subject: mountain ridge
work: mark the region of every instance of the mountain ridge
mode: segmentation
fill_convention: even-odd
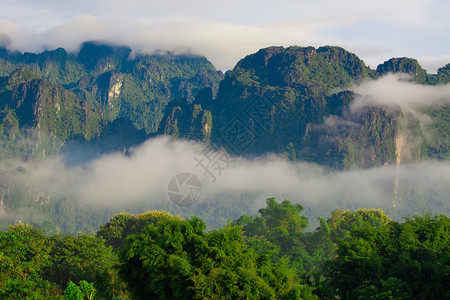
[[[392,215],[412,215],[418,211],[449,212],[441,194],[448,195],[447,190],[436,194],[432,188],[423,190],[398,176],[401,164],[429,159],[448,161],[450,144],[450,106],[445,104],[424,107],[420,112],[431,120],[426,129],[418,118],[397,106],[387,107],[381,105],[363,106],[357,113],[351,109],[360,96],[350,88],[359,83],[375,82],[392,76],[393,71],[407,74],[393,77],[416,87],[442,86],[450,81],[450,63],[439,69],[438,74],[427,74],[413,58],[393,58],[373,70],[355,55],[339,47],[269,47],[243,58],[233,70],[221,75],[206,58],[159,55],[137,57],[126,47],[116,48],[105,45],[91,45],[81,54],[82,60],[62,49],[36,54],[0,53],[0,163],[19,162],[26,167],[51,161],[52,154],[62,161],[61,168],[67,170],[82,168],[106,154],[115,153],[112,157],[127,161],[135,155],[132,150],[148,139],[161,135],[211,144],[233,156],[241,156],[238,161],[275,154],[282,159],[303,163],[331,174],[362,174],[374,167],[375,174],[389,164],[394,171],[376,187],[385,191],[384,204]],[[50,196],[50,191],[27,184],[25,167],[6,166],[0,173],[0,210],[6,216],[0,226],[6,226],[10,220],[23,220],[60,232],[88,231],[107,221],[118,209],[133,212],[148,210],[150,201],[133,205],[126,199],[117,206],[112,203],[100,208],[88,205],[98,200],[93,198],[81,203],[76,196],[57,193]],[[217,227],[240,215],[251,213],[252,195],[232,192],[183,210],[164,202],[161,207],[186,216],[194,214],[206,218],[209,226]],[[327,198],[329,205],[313,203],[305,209],[311,220],[336,208],[357,208],[361,201],[350,192],[338,190]],[[295,199],[302,201],[304,194]],[[99,174],[106,177],[112,174]],[[401,197],[409,199],[402,202]]]
[[[348,89],[351,85],[371,79],[375,80],[390,73],[406,73],[413,82],[425,85],[436,85],[450,82],[450,63],[444,66],[435,74],[428,74],[414,58],[392,58],[372,70],[354,54],[336,46],[310,47],[267,47],[240,60],[233,69],[222,75],[206,58],[192,55],[175,55],[169,52],[150,55],[139,54],[124,46],[113,46],[96,42],[86,42],[81,45],[79,53],[68,53],[62,48],[37,54],[0,51],[0,74],[10,73],[0,81],[4,86],[3,100],[8,98],[7,86],[15,86],[15,98],[20,88],[31,91],[33,86],[42,88],[41,94],[68,95],[87,110],[98,111],[92,119],[97,120],[82,130],[76,117],[70,116],[76,125],[72,133],[54,129],[61,125],[54,111],[59,104],[50,98],[46,106],[53,105],[49,120],[42,129],[59,137],[64,141],[79,134],[88,140],[101,134],[101,127],[118,119],[130,120],[137,130],[145,129],[149,136],[165,134],[175,137],[213,143],[236,155],[261,155],[268,152],[281,154],[339,169],[377,166],[396,162],[395,140],[402,125],[403,114],[382,109],[366,109],[357,119],[348,112],[356,94]],[[448,105],[429,114],[437,119],[435,132],[445,139],[428,143],[424,140],[414,151],[421,154],[411,156],[420,160],[430,156],[445,159],[448,155]],[[230,126],[244,130],[243,137],[252,141],[238,147],[225,137]],[[330,118],[343,118],[358,126],[341,130],[325,128]],[[16,107],[20,128],[25,124],[33,126],[33,113],[26,114]],[[414,135],[425,136],[416,125],[412,125]],[[27,86],[20,86],[19,80],[29,82]],[[14,75],[20,69],[22,78]],[[7,107],[5,100],[2,107]]]
[[[104,108],[108,117],[111,121],[117,117],[130,118],[138,129],[146,128],[147,133],[156,132],[159,122],[162,118],[164,107],[173,97],[184,97],[193,100],[196,93],[205,87],[209,87],[216,92],[218,87],[218,81],[223,76],[205,57],[190,55],[175,55],[169,52],[150,55],[132,53],[130,48],[122,46],[113,46],[96,42],[84,42],[77,54],[67,52],[61,48],[51,51],[45,51],[39,54],[11,52],[3,48],[0,52],[0,76],[8,76],[19,67],[24,67],[39,76],[74,92],[78,97],[96,107]],[[145,119],[137,116],[143,112],[150,114],[150,118]],[[113,108],[112,100],[116,100]]]

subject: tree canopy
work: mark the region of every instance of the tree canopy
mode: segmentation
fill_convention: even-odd
[[[0,298],[27,299],[111,299],[118,297],[137,299],[382,299],[450,299],[450,220],[447,216],[426,214],[405,219],[401,222],[392,221],[383,211],[375,209],[359,209],[355,211],[334,210],[328,218],[319,217],[319,226],[313,231],[304,231],[308,224],[301,205],[285,200],[279,203],[273,198],[268,198],[265,207],[259,210],[259,216],[243,216],[220,229],[207,231],[205,222],[196,217],[185,220],[162,211],[150,211],[140,215],[118,214],[113,217],[97,231],[96,237],[88,235],[69,236],[51,235],[29,225],[17,224],[0,233]]]

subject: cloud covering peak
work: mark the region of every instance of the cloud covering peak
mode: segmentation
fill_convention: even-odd
[[[407,111],[416,115],[421,108],[428,106],[441,106],[446,104],[450,104],[450,84],[433,86],[414,83],[409,75],[401,74],[389,74],[376,80],[368,80],[350,88],[359,95],[352,105],[352,110],[358,110],[365,106],[382,106],[386,108],[400,108],[404,111]]]
[[[219,70],[231,69],[239,59],[264,47],[275,45],[321,46],[328,43],[344,47],[362,57],[367,63],[375,65],[393,56],[426,57],[424,67],[433,72],[437,66],[443,66],[450,53],[450,42],[442,37],[450,28],[447,16],[441,12],[450,10],[450,2],[443,0],[420,0],[376,1],[364,0],[356,2],[347,0],[337,2],[330,0],[317,2],[284,0],[280,1],[210,1],[196,0],[187,2],[173,1],[151,1],[135,0],[130,2],[97,0],[72,2],[51,0],[35,2],[2,0],[0,16],[0,35],[7,36],[11,48],[26,51],[37,51],[59,47],[75,50],[82,41],[100,39],[131,46],[135,50],[188,50],[208,57]]]

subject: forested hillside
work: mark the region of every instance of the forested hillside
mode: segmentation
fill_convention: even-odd
[[[138,54],[126,47],[87,42],[82,45],[78,53],[67,53],[63,48],[38,54],[0,51],[0,75],[5,76],[2,80],[2,116],[10,121],[3,126],[10,129],[16,117],[20,128],[37,128],[62,143],[75,136],[83,136],[87,141],[101,134],[102,126],[119,118],[130,120],[138,130],[143,129],[150,135],[160,134],[212,143],[225,147],[230,154],[249,156],[271,152],[288,155],[291,159],[311,162],[337,169],[378,166],[395,163],[399,152],[397,141],[409,135],[415,136],[414,149],[410,149],[407,160],[414,161],[430,158],[448,158],[449,134],[449,105],[420,107],[420,112],[433,120],[424,127],[422,120],[402,109],[387,109],[383,106],[365,107],[355,115],[351,106],[360,95],[353,90],[354,85],[392,73],[408,74],[406,81],[432,86],[448,83],[450,65],[440,68],[437,74],[427,74],[413,58],[394,58],[378,66],[376,70],[370,69],[355,55],[339,47],[269,47],[243,59],[224,77],[205,58],[161,52],[150,55]],[[247,141],[239,144],[228,135],[233,130],[238,130],[239,138]],[[60,101],[65,103],[60,113]]]
[[[395,166],[395,177],[373,187],[385,192],[383,202],[391,205],[389,212],[397,221],[401,216],[427,211],[448,213],[449,207],[442,197],[447,194],[448,187],[432,183],[421,187],[410,177],[401,179],[400,164],[431,160],[448,161],[450,138],[450,110],[445,88],[450,79],[450,64],[440,68],[436,74],[428,74],[414,58],[394,58],[372,69],[354,54],[338,47],[269,47],[243,58],[232,70],[223,75],[206,58],[187,54],[179,55],[163,51],[150,54],[136,53],[127,47],[109,45],[99,42],[85,42],[76,53],[69,53],[62,48],[37,54],[0,50],[0,143],[1,170],[0,195],[1,226],[5,229],[10,222],[26,221],[54,232],[92,232],[118,210],[136,213],[153,208],[166,209],[186,216],[200,216],[213,228],[220,228],[231,218],[254,211],[253,200],[257,192],[244,190],[221,192],[193,207],[181,209],[153,195],[141,195],[140,204],[127,199],[98,207],[90,204],[98,202],[96,196],[86,199],[80,204],[80,196],[67,186],[55,188],[29,181],[41,161],[50,164],[54,158],[66,167],[86,168],[89,179],[90,162],[114,152],[133,161],[134,150],[146,140],[163,135],[170,135],[177,141],[187,140],[210,144],[233,158],[243,157],[249,160],[273,154],[296,163],[307,163],[324,169],[323,173]],[[328,213],[335,208],[361,207],[361,198],[353,198],[352,192],[336,190],[325,198],[327,205],[313,203],[304,209],[316,225],[315,217]],[[397,91],[408,89],[431,89],[429,94],[445,94],[436,101],[425,96],[412,108],[395,101]],[[393,103],[377,103],[364,94],[367,90],[364,85],[378,83],[396,84],[394,89],[382,88]],[[373,202],[380,203],[380,197],[373,195]],[[114,174],[115,170],[108,170],[104,177]],[[306,195],[298,195],[299,202]]]
[[[407,159],[414,161],[429,158],[445,158],[449,143],[449,129],[450,111],[448,105],[436,107],[421,107],[432,119],[432,129],[421,127],[419,119],[400,108],[388,109],[382,106],[364,107],[362,111],[356,114],[351,110],[354,100],[360,95],[350,90],[352,85],[379,78],[391,72],[411,75],[406,80],[426,85],[449,83],[448,71],[450,64],[440,69],[437,74],[427,74],[414,59],[404,58],[389,60],[374,70],[369,69],[357,56],[341,48],[328,46],[319,48],[281,47],[273,47],[264,49],[241,60],[233,70],[229,72],[221,83],[217,97],[209,106],[212,114],[212,141],[226,148],[230,153],[248,155],[260,155],[267,152],[284,153],[297,160],[308,161],[336,168],[373,167],[396,162],[399,150],[396,141],[405,134],[418,138]],[[235,128],[239,128],[239,137],[252,141],[248,143],[239,143],[229,138],[227,134]]]
[[[222,76],[206,58],[192,55],[175,55],[169,52],[161,51],[150,55],[134,53],[130,48],[121,46],[114,46],[99,42],[87,42],[82,44],[78,53],[68,53],[62,48],[51,51],[46,51],[40,54],[12,52],[5,49],[0,49],[0,76],[8,76],[16,69],[23,67],[54,84],[58,84],[74,93],[81,99],[97,109],[101,109],[104,116],[111,121],[119,117],[130,119],[138,129],[144,128],[149,133],[155,132],[162,117],[166,105],[171,99],[184,97],[192,100],[199,90],[208,87],[216,92]]]
[[[445,299],[450,297],[449,281],[450,221],[446,215],[421,215],[405,219],[400,223],[391,220],[383,211],[362,209],[355,211],[335,210],[327,219],[320,217],[320,226],[311,232],[304,232],[309,220],[302,214],[303,207],[286,200],[279,203],[273,198],[268,198],[266,207],[259,209],[259,216],[252,217],[244,215],[220,229],[208,231],[204,222],[196,216],[186,220],[163,211],[150,211],[140,215],[117,214],[99,228],[95,235],[62,236],[52,235],[26,224],[17,224],[0,233],[0,297],[27,299],[81,299],[322,299]]]

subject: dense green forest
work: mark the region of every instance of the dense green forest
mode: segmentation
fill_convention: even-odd
[[[117,214],[97,230],[95,235],[71,235],[51,234],[27,224],[17,224],[0,233],[0,294],[2,298],[17,299],[237,299],[450,299],[450,219],[444,215],[417,215],[399,222],[393,221],[382,210],[362,209],[354,211],[335,210],[327,219],[319,217],[320,226],[310,232],[305,232],[308,222],[301,205],[285,200],[280,203],[270,197],[257,216],[243,216],[219,229],[207,231],[204,221],[196,217],[186,219],[161,211],[150,211],[139,215]]]

